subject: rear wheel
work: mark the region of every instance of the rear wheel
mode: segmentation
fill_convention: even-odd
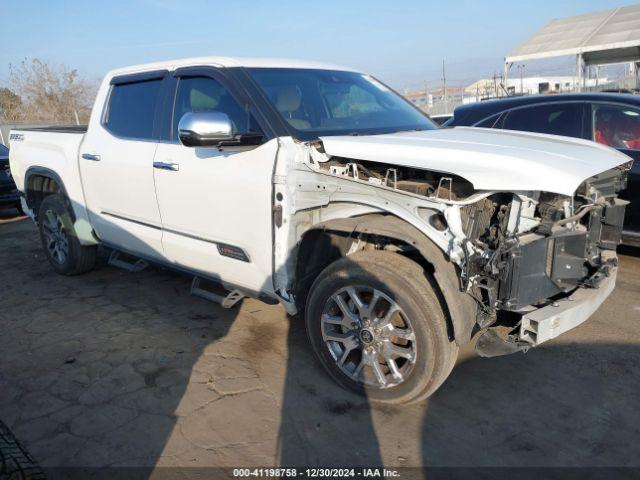
[[[316,355],[333,378],[343,386],[367,395],[371,400],[390,403],[405,403],[419,400],[432,394],[448,376],[457,358],[457,345],[449,340],[445,315],[437,295],[432,286],[433,281],[420,265],[398,254],[381,251],[362,251],[339,260],[328,266],[315,281],[309,294],[305,316],[308,335]]]
[[[57,194],[45,197],[38,210],[38,222],[42,244],[48,259],[50,263],[57,273],[65,275],[76,275],[90,270],[95,266],[97,248],[93,246],[83,246],[78,239],[73,224],[70,208],[65,197]]]

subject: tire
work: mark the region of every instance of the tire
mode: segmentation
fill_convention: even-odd
[[[47,259],[57,273],[68,276],[81,274],[90,270],[96,265],[97,246],[82,246],[77,237],[73,224],[70,207],[66,198],[58,193],[44,198],[38,210],[38,224],[42,243]]]
[[[367,396],[371,401],[395,404],[419,401],[433,394],[449,375],[457,358],[458,348],[455,342],[449,339],[446,317],[441,303],[434,287],[435,281],[420,265],[398,254],[384,251],[361,251],[336,261],[323,270],[312,285],[305,308],[305,320],[308,336],[315,354],[332,378],[342,386]],[[360,301],[361,310],[354,299],[353,292]]]
[[[0,479],[13,480],[45,480],[45,474],[22,445],[17,440],[8,428],[0,421]]]

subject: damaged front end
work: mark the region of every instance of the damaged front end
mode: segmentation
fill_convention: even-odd
[[[456,175],[416,168],[357,160],[333,156],[321,159],[316,165],[317,170],[333,176],[382,188],[380,195],[385,198],[385,191],[402,193],[414,198],[428,199],[430,203],[406,203],[425,223],[424,231],[439,245],[446,245],[445,252],[459,267],[461,291],[473,297],[477,305],[476,330],[484,331],[476,347],[482,356],[495,356],[527,349],[557,336],[587,319],[613,290],[617,268],[616,246],[620,243],[626,201],[617,198],[617,192],[625,188],[626,168],[614,168],[585,180],[572,196],[540,191],[477,191],[469,181]]]
[[[517,133],[499,134],[477,130],[460,132],[414,133],[360,137],[328,137],[308,143],[290,145],[296,153],[289,164],[282,162],[277,176],[276,191],[284,193],[273,208],[282,208],[284,220],[276,226],[276,265],[279,273],[274,282],[281,296],[293,305],[297,297],[304,298],[305,286],[322,267],[325,255],[318,256],[318,268],[297,268],[310,262],[288,262],[283,254],[313,236],[305,235],[315,229],[342,231],[341,255],[349,255],[361,249],[388,249],[429,265],[435,273],[446,272],[438,279],[440,290],[450,294],[446,301],[449,309],[462,305],[452,316],[452,337],[460,346],[480,332],[476,348],[483,357],[523,351],[552,339],[588,319],[614,288],[617,271],[616,247],[620,242],[626,201],[617,198],[617,192],[625,189],[629,158],[590,142],[551,139]],[[387,216],[389,225],[407,224],[414,238],[380,227]],[[347,226],[336,227],[341,219],[350,219]]]
[[[616,247],[620,242],[626,201],[616,198],[616,192],[624,188],[626,173],[618,169],[613,169],[586,180],[573,197],[549,193],[497,194],[462,210],[465,231],[475,252],[470,255],[463,271],[466,291],[477,299],[480,306],[479,327],[507,327],[507,337],[496,334],[501,328],[487,330],[478,341],[477,350],[483,356],[494,356],[530,348],[559,335],[583,322],[595,311],[613,289],[617,267]]]

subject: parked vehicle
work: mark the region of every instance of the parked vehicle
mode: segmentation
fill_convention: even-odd
[[[617,149],[635,160],[629,173],[628,186],[619,196],[632,202],[627,209],[623,230],[623,243],[640,246],[640,96],[622,94],[586,93],[580,94],[535,95],[469,104],[456,108],[453,118],[447,122],[445,126],[472,126],[534,132],[588,139]]]
[[[3,208],[9,207],[18,209],[19,213],[22,213],[21,203],[19,194],[9,168],[9,151],[7,147],[1,144],[0,145],[0,207]]]
[[[111,263],[135,270],[153,262],[193,274],[193,292],[231,306],[245,295],[283,304],[288,313],[304,312],[308,336],[315,353],[334,380],[377,401],[400,403],[430,396],[452,371],[459,347],[480,330],[479,351],[486,356],[525,350],[545,342],[585,321],[614,289],[617,271],[616,252],[625,205],[615,194],[624,184],[627,156],[593,142],[526,133],[501,133],[472,128],[438,129],[426,115],[372,76],[330,65],[282,60],[203,58],[131,67],[110,72],[100,86],[88,128],[26,129],[11,131],[11,167],[30,213],[36,221],[48,260],[58,273],[70,276],[91,270],[99,243],[113,250]],[[514,328],[508,339],[496,335],[499,324]],[[214,282],[226,289],[221,296],[206,285]]]

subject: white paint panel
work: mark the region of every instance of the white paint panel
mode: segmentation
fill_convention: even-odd
[[[216,148],[192,148],[177,144],[159,143],[155,161],[179,164],[179,171],[155,170],[156,191],[164,229],[163,240],[164,251],[170,261],[180,266],[200,271],[254,291],[273,291],[271,276],[272,272],[272,178],[278,143],[276,138],[258,147],[242,151],[227,149],[221,152]],[[219,255],[216,243],[225,243],[241,248],[249,255],[250,263]]]
[[[424,169],[455,174],[471,182],[477,190],[517,191],[543,191],[571,195],[585,179],[629,161],[629,157],[613,149],[589,141],[556,136],[510,131],[463,127],[456,128],[367,136],[345,136],[321,137],[326,153],[330,155]]]

